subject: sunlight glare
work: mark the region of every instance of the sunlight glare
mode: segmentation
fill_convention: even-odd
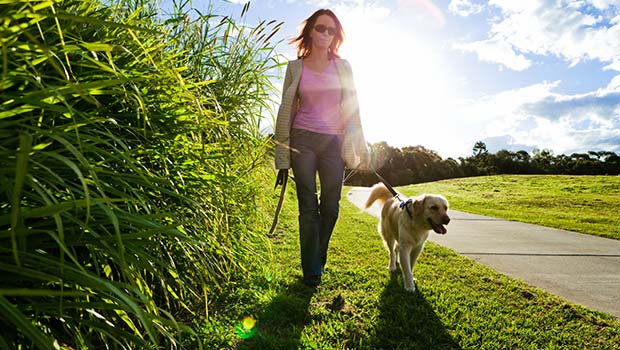
[[[439,44],[428,42],[423,33],[415,33],[406,28],[401,28],[388,23],[389,18],[380,18],[363,13],[353,13],[343,15],[342,21],[347,35],[341,50],[342,56],[350,61],[353,68],[355,81],[359,97],[362,120],[367,141],[372,143],[383,141],[396,147],[423,145],[432,149],[437,145],[436,137],[446,127],[445,123],[450,113],[455,113],[452,104],[457,86],[450,78],[449,69],[438,54]]]

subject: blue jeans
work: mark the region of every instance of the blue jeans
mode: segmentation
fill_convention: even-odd
[[[291,134],[291,162],[296,185],[299,211],[299,218],[301,261],[304,278],[322,275],[323,269],[326,262],[329,241],[338,217],[344,171],[344,162],[341,155],[342,141],[341,136],[321,134],[301,129],[292,129]],[[320,182],[320,202],[317,196],[317,190],[316,175],[318,171]]]

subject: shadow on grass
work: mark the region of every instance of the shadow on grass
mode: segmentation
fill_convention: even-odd
[[[306,286],[299,280],[285,287],[283,291],[276,296],[258,318],[258,332],[253,338],[243,341],[237,345],[237,349],[298,349],[300,345],[300,340],[301,334],[305,326],[310,322],[309,307],[310,301],[316,290]]]
[[[380,314],[376,326],[375,338],[370,341],[373,349],[460,349],[460,347],[447,331],[431,306],[419,290],[412,294],[404,290],[399,272],[391,274],[390,280],[383,290],[379,306]]]

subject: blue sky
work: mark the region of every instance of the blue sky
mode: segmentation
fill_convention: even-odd
[[[276,50],[292,60],[295,52],[286,42],[298,33],[298,24],[319,8],[331,8],[343,23],[346,37],[340,55],[351,62],[359,95],[364,131],[368,142],[385,141],[396,147],[421,145],[436,151],[444,158],[470,156],[475,141],[484,141],[490,151],[550,149],[556,154],[605,150],[620,153],[620,0],[498,0],[486,1],[463,0],[253,0],[246,21],[249,26],[261,19],[283,21],[284,25],[278,35],[282,42]],[[230,3],[215,0],[211,4],[217,14],[238,16],[246,0],[236,0]],[[194,6],[200,9],[202,2],[195,1]]]

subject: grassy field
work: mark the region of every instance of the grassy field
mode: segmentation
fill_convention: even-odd
[[[201,336],[205,338],[207,348],[230,349],[588,349],[620,349],[620,324],[607,315],[582,308],[518,281],[507,277],[429,241],[416,266],[417,293],[404,292],[400,273],[392,274],[386,269],[387,257],[376,230],[377,219],[365,213],[343,199],[340,218],[332,239],[323,284],[313,291],[299,283],[301,278],[295,194],[290,188],[278,229],[273,237],[272,258],[262,266],[249,267],[247,278],[237,285],[234,293],[224,296],[211,306],[208,321],[201,326]]]
[[[449,199],[452,209],[569,230],[611,238],[620,239],[620,215],[616,212],[620,206],[620,176],[514,175],[498,175],[447,180],[413,185],[399,188],[407,196],[421,193],[441,193]]]

